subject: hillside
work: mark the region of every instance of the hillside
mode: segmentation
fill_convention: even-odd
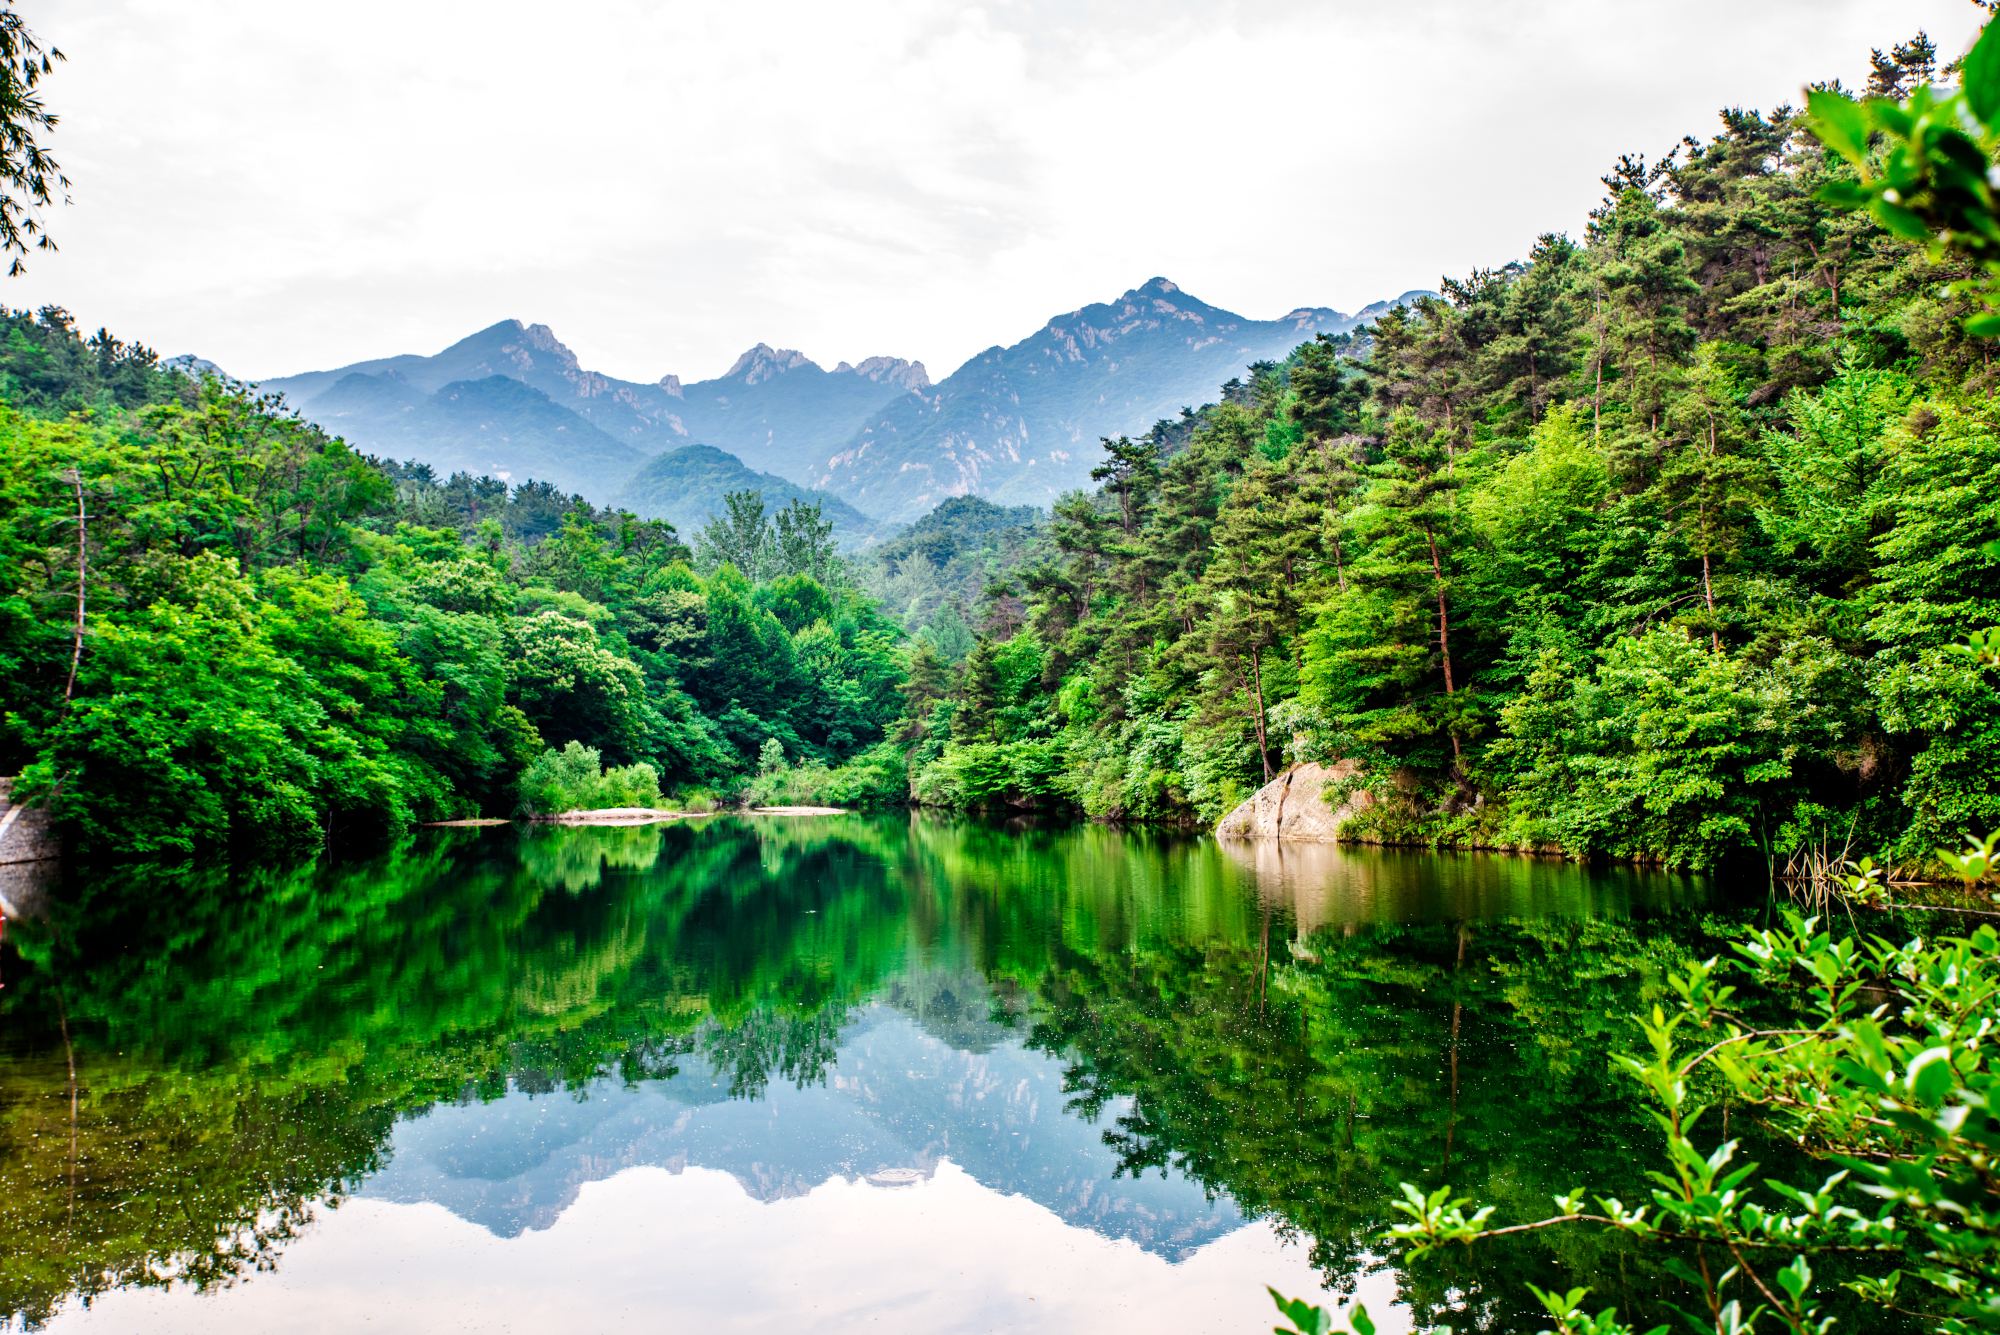
[[[990,582],[1018,568],[1047,532],[1047,514],[1033,506],[1002,507],[975,496],[951,497],[891,538],[872,548],[856,566],[862,585],[883,611],[912,632],[954,624],[962,628]]]
[[[978,355],[928,393],[913,393],[896,400],[860,430],[812,481],[876,515],[911,520],[947,497],[974,493],[999,502],[1046,505],[1063,492],[1087,485],[1091,468],[1101,460],[1100,437],[1136,432],[1212,396],[1215,385],[1242,374],[1252,362],[1281,359],[1317,333],[1356,329],[1413,294],[1350,315],[1324,308],[1300,308],[1269,322],[1252,320],[1194,299],[1165,278],[1155,278],[1117,298],[1056,317],[1028,339]]]
[[[751,469],[733,455],[706,445],[687,445],[659,455],[647,462],[611,500],[645,518],[666,520],[688,539],[711,517],[723,509],[723,496],[732,491],[758,491],[764,499],[767,512],[774,512],[795,500],[821,505],[823,517],[833,524],[836,537],[845,548],[856,546],[873,536],[879,526],[870,518],[838,498],[800,486],[775,475]]]

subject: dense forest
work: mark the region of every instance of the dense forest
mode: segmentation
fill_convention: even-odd
[[[1703,866],[1754,853],[1777,861],[1816,841],[1892,851],[1907,864],[2000,819],[1993,672],[1962,641],[2000,619],[2000,410],[1991,341],[1966,332],[1972,261],[1931,256],[1840,200],[1856,173],[1794,110],[1723,112],[1719,133],[1617,164],[1580,240],[1550,233],[1523,259],[1465,276],[1353,333],[1321,337],[1228,383],[1217,402],[1105,445],[1095,490],[1059,500],[1050,518],[961,497],[868,554],[842,559],[820,510],[799,500],[774,516],[741,493],[688,544],[671,528],[558,492],[366,458],[243,387],[190,377],[55,310],[7,315],[0,373],[7,468],[0,508],[0,765],[93,848],[148,855],[223,843],[294,844],[425,820],[538,807],[737,798],[1053,809],[1124,821],[1212,822],[1292,762],[1351,760],[1369,800],[1345,833],[1378,841],[1533,848]],[[1937,75],[1935,49],[1921,39],[1877,55],[1869,91],[1898,98]]]
[[[524,769],[541,760],[540,790],[560,806],[659,801],[661,779],[685,789],[727,787],[766,755],[840,762],[880,740],[901,709],[895,629],[839,574],[829,526],[811,506],[735,508],[688,548],[670,526],[592,507],[534,481],[518,485],[372,461],[239,386],[190,378],[102,332],[84,339],[60,310],[7,314],[0,354],[0,448],[9,463],[0,479],[0,770],[22,770],[22,792],[46,802],[84,850],[156,855],[209,846],[291,847],[428,820],[516,809]],[[584,764],[554,765],[546,751],[575,743]]]
[[[1969,266],[1938,265],[1827,190],[1854,175],[1793,110],[1723,112],[1719,134],[1618,163],[1581,240],[1547,234],[1527,258],[1466,276],[1350,338],[1322,338],[1226,387],[1221,401],[1142,437],[1108,442],[1098,489],[1055,506],[1052,552],[988,601],[978,643],[957,679],[912,682],[937,703],[918,731],[916,793],[930,802],[1044,801],[1105,818],[1212,821],[1291,761],[1353,759],[1374,802],[1346,828],[1379,840],[1550,848],[1701,866],[1760,850],[1777,858],[1826,836],[1914,861],[2000,819],[1994,675],[1960,643],[2000,617],[2000,419],[1992,345],[1962,330],[1974,298],[1944,289]],[[1877,56],[1869,92],[1896,98],[1935,74],[1936,52],[1922,39]]]

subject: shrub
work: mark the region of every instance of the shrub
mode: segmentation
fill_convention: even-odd
[[[560,750],[549,749],[530,764],[519,779],[518,789],[522,808],[532,815],[549,815],[568,811],[621,807],[658,807],[661,802],[657,771],[645,762],[603,770],[600,752],[573,740]]]
[[[818,805],[849,807],[877,807],[897,805],[909,801],[908,759],[901,747],[891,741],[877,744],[835,768],[814,761],[774,769],[764,768],[744,786],[743,798],[748,804],[763,806]]]
[[[1036,805],[1063,801],[1070,795],[1065,791],[1066,771],[1060,745],[1053,741],[1025,740],[1005,743],[987,742],[952,743],[917,775],[913,789],[914,798],[922,805],[958,809],[971,809],[1003,805]]]
[[[673,809],[684,812],[705,814],[720,810],[724,804],[722,798],[712,789],[701,787],[693,787],[679,790],[668,803]]]

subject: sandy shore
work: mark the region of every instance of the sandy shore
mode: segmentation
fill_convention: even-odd
[[[569,811],[552,815],[530,817],[535,822],[581,825],[639,825],[686,819],[693,819],[713,813],[687,812],[669,809],[629,807]]]
[[[684,811],[660,808],[631,807],[575,810],[549,815],[530,816],[525,819],[530,823],[601,826],[634,826],[683,820],[693,820],[730,813],[779,816],[815,816],[848,814],[847,809],[817,806],[769,806],[701,812]],[[511,822],[498,818],[480,818],[426,823],[433,827],[470,827],[504,825]]]

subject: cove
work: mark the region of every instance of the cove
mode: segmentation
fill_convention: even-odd
[[[426,831],[386,855],[279,870],[136,871],[59,887],[45,920],[10,923],[0,962],[0,1309],[8,1329],[125,1331],[634,1329],[1262,1330],[1271,1324],[1264,1286],[1368,1304],[1383,1329],[1509,1330],[1534,1319],[1526,1287],[1582,1271],[1607,1277],[1599,1301],[1654,1312],[1671,1282],[1617,1239],[1581,1233],[1526,1235],[1391,1270],[1374,1245],[1403,1180],[1453,1187],[1531,1214],[1575,1183],[1631,1183],[1656,1134],[1607,1052],[1631,1042],[1629,1016],[1737,915],[1725,886],[1666,873],[1511,857],[1240,844],[1086,826],[1057,828],[853,816],[718,819],[629,829],[522,827]]]

